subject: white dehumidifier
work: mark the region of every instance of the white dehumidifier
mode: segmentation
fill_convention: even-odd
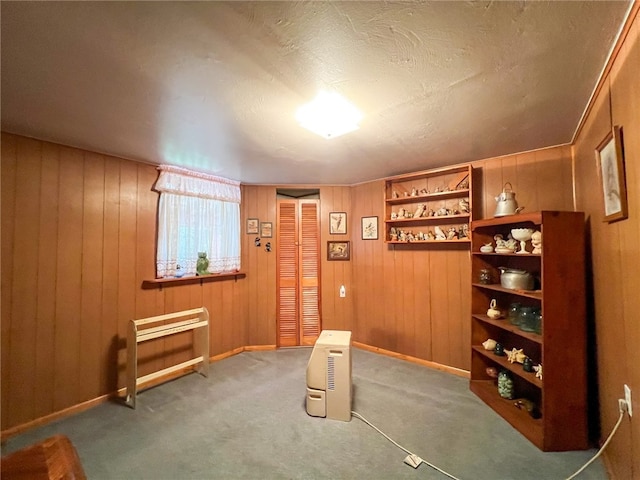
[[[317,340],[312,351],[307,367],[306,378],[307,387],[306,404],[307,413],[312,416],[328,418],[343,421],[350,421],[351,417],[352,388],[351,331],[323,330]]]

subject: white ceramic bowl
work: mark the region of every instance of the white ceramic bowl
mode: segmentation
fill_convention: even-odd
[[[511,234],[514,239],[520,241],[525,241],[525,242],[530,239],[532,234],[533,234],[534,230],[529,228],[517,228],[511,230]]]

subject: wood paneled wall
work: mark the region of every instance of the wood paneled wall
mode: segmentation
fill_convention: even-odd
[[[367,344],[443,365],[468,370],[470,366],[470,253],[467,245],[386,245],[381,237],[379,241],[360,240],[360,217],[374,215],[379,217],[380,230],[384,232],[384,180],[353,186],[352,220],[358,230],[351,235],[354,240],[353,267],[355,297],[354,312],[355,323],[354,340]],[[474,162],[474,195],[476,218],[491,217],[495,210],[495,196],[501,192],[505,182],[511,182],[519,204],[529,211],[546,209],[573,210],[572,192],[571,149],[565,146]]]
[[[350,240],[357,225],[353,223],[353,216],[348,213],[347,235],[329,235],[329,212],[338,211],[350,212],[350,187],[340,186],[296,186],[296,188],[320,188],[321,257],[321,308],[322,328],[327,329],[350,330],[353,321],[352,306],[353,302],[351,262],[326,260],[326,248],[328,240]],[[246,235],[246,225],[243,225],[242,262],[243,268],[248,272],[246,297],[248,345],[276,345],[276,238],[262,239],[260,248],[255,246],[254,241],[258,235]],[[277,191],[277,186],[243,185],[242,218],[257,218],[262,222],[273,222],[275,232]],[[346,298],[339,298],[339,286],[344,284],[347,291]],[[264,246],[268,240],[272,246],[272,251],[267,253]]]
[[[244,280],[233,280],[142,291],[141,281],[155,277],[156,214],[158,194],[151,190],[158,174],[152,166],[2,133],[2,375],[2,430],[8,429],[112,392],[124,385],[124,374],[127,322],[132,319],[201,306],[207,307],[211,315],[211,355],[226,352],[247,344],[245,319]],[[186,334],[142,345],[140,367],[141,375],[189,358],[190,338]]]
[[[623,398],[623,384],[628,384],[632,389],[634,410],[640,411],[640,324],[640,249],[638,242],[640,235],[640,17],[636,17],[584,124],[574,145],[576,196],[578,209],[586,212],[589,226],[590,240],[590,261],[593,296],[590,308],[595,330],[597,368],[590,373],[598,376],[597,380],[602,437],[607,436],[618,418],[617,398]],[[603,208],[595,157],[595,148],[615,124],[623,127],[629,218],[610,224],[602,222]],[[612,479],[640,478],[640,417],[636,414],[630,419],[626,418],[604,454]]]

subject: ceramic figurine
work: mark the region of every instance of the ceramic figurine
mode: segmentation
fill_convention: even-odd
[[[460,238],[468,238],[469,236],[468,230],[469,228],[468,224],[462,224],[460,228]]]
[[[411,195],[409,195],[413,197],[417,196],[418,192],[416,188],[414,186],[411,191]]]
[[[394,198],[398,198],[400,197],[399,193],[395,190],[394,189],[392,196]]]
[[[457,239],[458,237],[458,233],[455,227],[450,227],[447,232],[447,239],[450,240]]]
[[[433,231],[429,230],[426,236],[426,240],[435,240],[435,236]]]
[[[418,192],[422,195],[428,195],[429,193],[429,191],[425,188],[423,188]]]
[[[507,356],[507,358],[508,362],[514,364],[517,360],[518,354],[522,354],[523,353],[523,349],[519,349],[513,348],[513,349],[509,351],[504,351]]]
[[[496,368],[494,367],[487,367],[485,371],[486,371],[487,375],[492,378],[497,378],[498,376],[498,372]]]
[[[468,213],[469,211],[469,200],[465,198],[464,198],[459,201],[460,212]]]
[[[209,261],[207,258],[207,253],[205,252],[198,252],[198,257],[197,261],[196,268],[197,275],[207,275],[208,273]]]
[[[391,219],[393,220],[397,219],[397,215],[399,215],[395,212],[392,212],[391,215]]]
[[[495,340],[491,339],[487,339],[486,341],[482,343],[483,348],[486,350],[494,350],[496,346],[497,342]]]
[[[438,226],[436,226],[435,229],[435,239],[438,240],[446,240],[447,237],[446,236],[442,229]]]
[[[541,381],[543,378],[543,369],[541,364],[537,364],[539,365],[533,366],[533,369],[536,373],[536,377],[540,379]]]
[[[494,249],[492,243],[488,243],[483,245],[480,247],[480,252],[485,253],[492,253]]]
[[[533,249],[531,253],[536,254],[541,254],[542,252],[542,233],[539,231],[534,231],[531,237],[531,243],[533,247]]]
[[[490,303],[490,307],[487,311],[487,316],[493,319],[499,319],[502,315],[501,311],[497,309],[497,303],[496,299],[492,299]]]
[[[184,277],[184,271],[182,270],[180,265],[177,265],[176,268],[176,272],[175,277],[177,278],[181,278],[183,275]]]
[[[425,204],[418,204],[416,209],[413,215],[414,218],[418,218],[422,216],[425,210]]]

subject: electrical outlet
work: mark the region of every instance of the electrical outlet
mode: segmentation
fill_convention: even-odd
[[[627,405],[627,411],[630,417],[632,416],[632,405],[631,394],[631,390],[629,386],[625,384],[624,387],[625,396],[625,400]]]
[[[339,295],[341,298],[345,298],[346,296],[346,290],[344,285],[342,285],[339,290]]]

